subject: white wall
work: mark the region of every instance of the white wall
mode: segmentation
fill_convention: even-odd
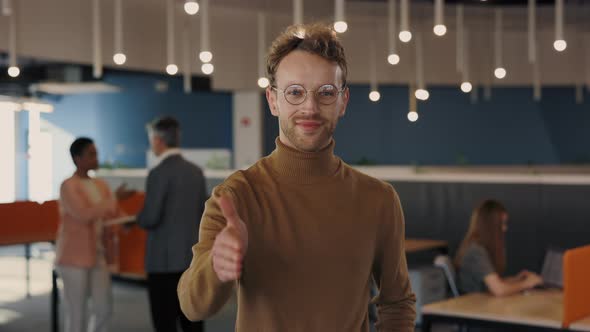
[[[15,200],[16,190],[16,155],[15,151],[16,137],[16,132],[15,128],[16,124],[15,119],[15,113],[13,110],[5,109],[0,109],[0,155],[2,159],[0,163],[0,203],[11,202]]]
[[[58,199],[59,197],[60,188],[63,181],[74,173],[76,169],[70,154],[69,149],[76,137],[71,133],[59,127],[44,119],[40,119],[41,131],[47,133],[51,138],[51,162],[52,170],[51,174],[52,180],[52,198]]]
[[[239,169],[250,166],[263,156],[262,121],[263,117],[262,112],[263,111],[261,94],[258,90],[253,92],[238,92],[233,94],[233,144],[234,168]]]

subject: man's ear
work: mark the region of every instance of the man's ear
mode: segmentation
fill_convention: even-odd
[[[280,116],[279,115],[277,104],[277,94],[273,92],[272,88],[270,86],[266,88],[266,98],[272,115],[276,117]]]
[[[346,110],[347,106],[350,96],[349,88],[347,86],[342,93],[342,108],[339,112],[339,117],[341,117],[345,115]]]

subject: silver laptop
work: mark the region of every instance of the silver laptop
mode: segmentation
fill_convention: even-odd
[[[557,249],[548,249],[545,256],[542,268],[541,275],[544,282],[540,288],[563,288],[563,257],[564,251]]]

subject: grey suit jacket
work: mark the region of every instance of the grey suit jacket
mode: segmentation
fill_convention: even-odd
[[[187,161],[181,155],[173,155],[166,158],[157,166],[150,171],[147,180],[144,207],[137,217],[137,224],[147,230],[148,235],[146,248],[145,265],[146,273],[156,273],[182,272],[188,268],[192,258],[192,246],[197,243],[199,226],[207,196],[205,180],[202,170],[197,166]]]

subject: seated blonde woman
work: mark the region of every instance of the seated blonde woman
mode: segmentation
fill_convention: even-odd
[[[502,204],[493,200],[485,200],[472,213],[469,229],[459,248],[455,260],[455,265],[458,270],[458,280],[460,291],[464,293],[488,291],[495,296],[502,296],[514,294],[534,287],[542,283],[541,277],[535,273],[524,270],[514,276],[503,277],[506,259],[504,239],[507,229],[508,213]]]

